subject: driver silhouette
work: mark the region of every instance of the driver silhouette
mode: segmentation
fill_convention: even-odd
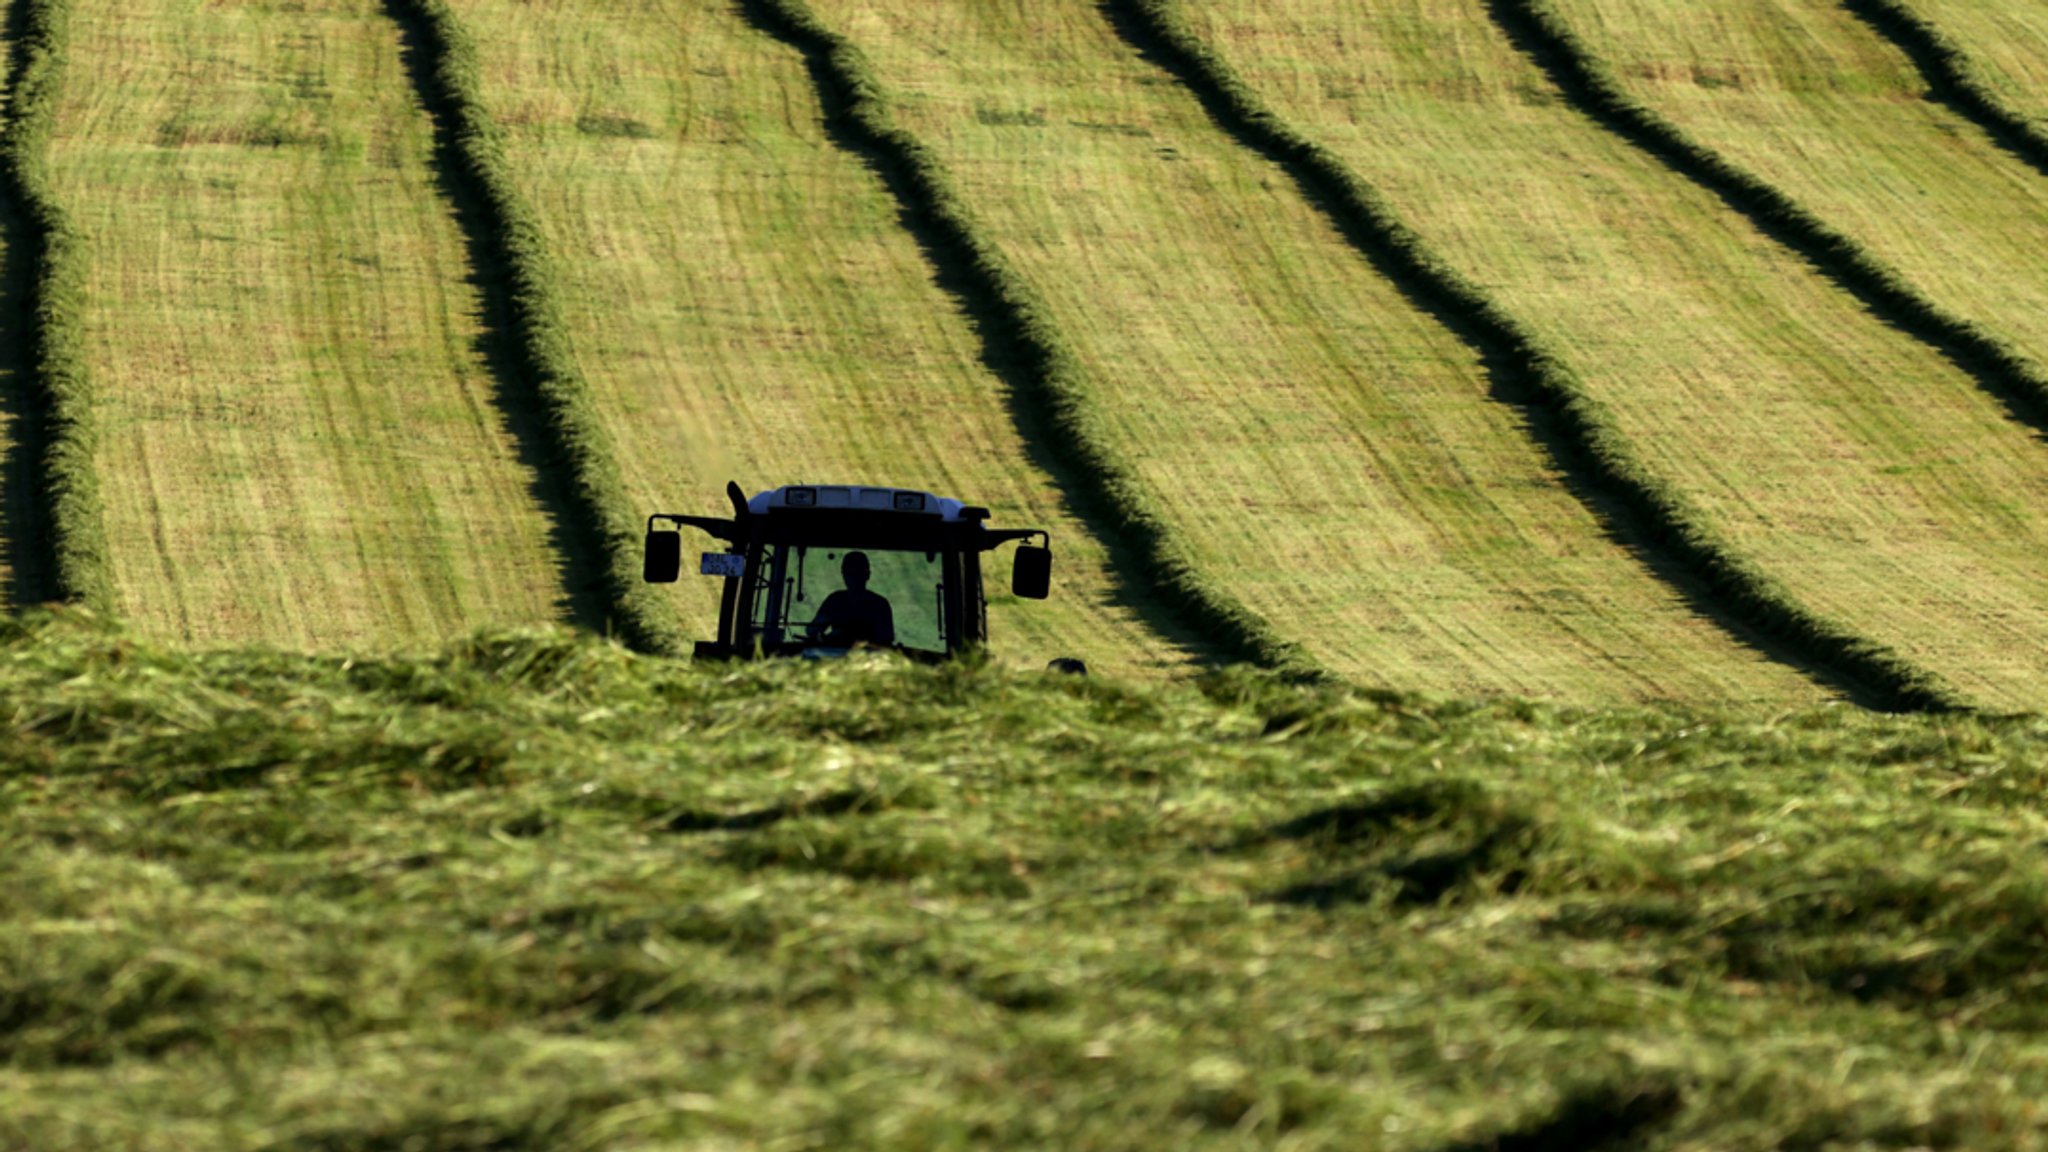
[[[848,646],[861,642],[880,645],[894,645],[893,610],[887,598],[866,588],[871,575],[870,563],[864,552],[848,552],[841,564],[845,587],[830,594],[806,627],[808,638],[836,646]]]

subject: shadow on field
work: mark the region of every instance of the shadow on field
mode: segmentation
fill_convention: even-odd
[[[1489,17],[1509,43],[1545,76],[1575,111],[1715,198],[1771,240],[1802,259],[1811,271],[1860,304],[1869,316],[1892,331],[1927,347],[1969,377],[2036,441],[2048,442],[2048,396],[2030,367],[1972,322],[1948,314],[1871,254],[1853,237],[1839,232],[1778,187],[1733,164],[1621,90],[1602,73],[1604,65],[1570,30],[1547,18],[1527,0],[1485,0]]]
[[[753,28],[800,53],[823,111],[825,133],[834,146],[859,160],[880,180],[897,204],[898,225],[914,240],[931,271],[933,284],[955,301],[979,343],[981,364],[1002,384],[1003,400],[1032,465],[1053,481],[1063,511],[1086,529],[1108,554],[1112,604],[1134,613],[1150,630],[1189,657],[1206,662],[1228,661],[1234,654],[1222,652],[1203,630],[1130,578],[1129,573],[1147,571],[1148,561],[1113,528],[1116,518],[1092,485],[1083,481],[1080,467],[1053,446],[1062,440],[1039,399],[1044,390],[1010,310],[976,268],[972,255],[953,242],[927,209],[910,173],[848,127],[851,101],[823,59],[802,44],[793,42],[763,0],[733,0],[734,11]]]
[[[1924,18],[1916,17],[1883,0],[1842,0],[1844,9],[1893,45],[1913,62],[1928,87],[1926,98],[1980,127],[1996,145],[2043,176],[2048,176],[2048,149],[2026,121],[1997,106],[1966,78],[1964,61],[1952,49],[1938,41]]]
[[[1369,858],[1371,863],[1335,874],[1325,874],[1266,893],[1263,898],[1271,902],[1329,910],[1346,904],[1369,903],[1384,894],[1400,905],[1434,905],[1473,888],[1508,894],[1521,889],[1545,831],[1539,822],[1469,781],[1453,779],[1392,788],[1369,797],[1316,809],[1244,838],[1235,847],[1241,851],[1281,840],[1307,843],[1323,858]]]
[[[516,445],[518,459],[529,475],[528,489],[548,524],[550,545],[560,565],[561,593],[554,606],[573,626],[602,634],[614,633],[607,609],[605,548],[598,525],[580,513],[565,462],[554,446],[537,372],[526,352],[512,296],[510,264],[498,224],[468,172],[459,144],[451,95],[436,74],[432,43],[417,14],[405,0],[382,0],[385,12],[399,30],[401,62],[433,128],[435,183],[462,232],[469,268],[466,282],[479,298],[480,328],[474,349],[492,381],[492,399]]]
[[[1582,1152],[1639,1146],[1653,1129],[1669,1125],[1684,1104],[1682,1094],[1668,1083],[1621,1086],[1602,1084],[1570,1091],[1550,1115],[1488,1136],[1443,1147],[1439,1152]]]
[[[9,573],[0,610],[17,612],[26,607],[59,599],[50,490],[43,470],[48,444],[48,397],[36,373],[41,349],[34,311],[40,246],[24,211],[24,197],[10,165],[0,164],[0,331],[0,419],[4,419],[6,443],[0,466],[0,559]],[[0,94],[0,131],[13,132],[19,80],[25,69],[28,44],[27,4],[10,4],[5,26],[10,45],[4,94]]]
[[[660,826],[668,832],[684,834],[718,831],[751,831],[766,828],[792,818],[854,814],[881,810],[888,806],[885,798],[867,789],[843,789],[812,798],[795,800],[734,814],[724,814],[688,809],[668,815]]]
[[[1478,355],[1492,400],[1511,409],[1520,427],[1554,467],[1556,482],[1593,515],[1603,535],[1655,578],[1677,593],[1692,611],[1716,625],[1739,644],[1843,694],[1860,706],[1884,711],[1892,702],[1884,691],[1816,661],[1801,643],[1779,639],[1753,625],[1676,553],[1675,543],[1648,517],[1631,506],[1603,480],[1601,466],[1547,395],[1523,354],[1434,280],[1409,240],[1388,235],[1352,208],[1344,189],[1334,186],[1304,155],[1277,140],[1269,127],[1247,123],[1223,92],[1168,43],[1164,42],[1138,11],[1138,0],[1098,0],[1098,9],[1111,28],[1140,58],[1174,79],[1195,99],[1216,127],[1245,150],[1275,165],[1288,176],[1305,202],[1325,218],[1374,272],[1395,288],[1409,305],[1432,319]]]

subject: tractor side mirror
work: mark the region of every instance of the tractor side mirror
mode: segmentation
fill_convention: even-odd
[[[681,547],[681,533],[674,531],[648,531],[645,540],[644,580],[649,583],[674,583],[678,578],[680,569]]]
[[[1019,546],[1015,552],[1012,577],[1012,593],[1023,599],[1044,600],[1049,596],[1052,555],[1050,549],[1045,547]]]

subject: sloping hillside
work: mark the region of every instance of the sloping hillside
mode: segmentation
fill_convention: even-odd
[[[1680,165],[1640,126],[1601,110],[1584,90],[1560,86],[1572,63],[1505,14],[1518,5],[1385,3],[1288,7],[1228,3],[1187,7],[1202,36],[1287,120],[1327,146],[1391,204],[1437,256],[1461,272],[1540,339],[1560,371],[1579,381],[1648,470],[1689,504],[1711,532],[1837,630],[1867,638],[1978,702],[2004,707],[2038,704],[2048,667],[2048,573],[2041,568],[2048,458],[2037,435],[1933,345],[1883,321],[1746,208]]]
[[[1005,254],[1072,351],[1078,388],[1195,566],[1336,674],[1362,682],[1465,693],[1502,692],[1605,699],[1662,695],[1800,697],[1812,691],[1733,643],[1647,569],[1572,492],[1526,428],[1526,414],[1495,396],[1477,351],[1362,258],[1275,165],[1247,151],[1210,123],[1195,100],[1120,39],[1093,4],[815,4],[811,7],[871,61],[899,125],[933,152],[992,243]]]
[[[994,604],[996,634],[1019,660],[1073,653],[1119,673],[1240,659],[1363,684],[1457,694],[1801,702],[1839,695],[1886,707],[2036,704],[2048,667],[2046,368],[2026,246],[2045,177],[1948,80],[1999,13],[1964,5],[1947,25],[1895,3],[1700,9],[1620,0],[1443,5],[1053,4],[665,0],[654,4],[322,0],[314,5],[99,10],[20,0],[56,132],[13,132],[14,170],[49,163],[49,201],[77,220],[69,289],[36,297],[33,260],[10,257],[25,334],[10,406],[6,540],[15,598],[97,599],[155,634],[193,641],[388,648],[505,620],[572,619],[665,651],[709,629],[709,587],[648,590],[634,576],[637,525],[646,512],[716,509],[724,484],[849,479],[936,488],[1054,531],[1063,560],[1052,605]],[[25,185],[0,239],[23,253],[37,234]],[[41,430],[51,398],[72,395],[93,431]],[[35,348],[46,328],[75,353],[77,388]],[[2024,104],[2025,69],[1991,62],[2001,99]]]
[[[153,634],[200,644],[257,640],[294,646],[385,647],[455,635],[488,621],[537,621],[577,615],[534,472],[522,463],[521,423],[492,374],[490,343],[455,215],[437,187],[431,127],[412,92],[398,30],[375,0],[319,0],[313,4],[206,6],[151,1],[73,13],[58,132],[50,143],[53,190],[85,237],[82,342],[97,392],[100,475],[116,609]]]

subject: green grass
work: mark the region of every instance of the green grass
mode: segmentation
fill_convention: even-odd
[[[1064,386],[1088,409],[1093,439],[1140,492],[1200,577],[1334,674],[1368,684],[1610,700],[1662,696],[1812,698],[1816,688],[1731,641],[1608,536],[1606,526],[1568,492],[1514,407],[1494,400],[1477,352],[1390,284],[1274,166],[1249,153],[1210,122],[1194,99],[1117,37],[1094,4],[811,3],[813,10],[870,63],[891,121],[932,156],[980,237],[1035,300],[1034,319],[1056,335],[1066,354]]]
[[[112,600],[103,512],[94,457],[97,441],[92,385],[82,346],[84,256],[82,242],[52,191],[48,156],[68,53],[70,5],[62,0],[38,0],[22,5],[19,43],[0,45],[8,55],[7,123],[0,161],[9,244],[20,248],[6,257],[9,296],[18,313],[9,317],[9,340],[7,446],[7,571],[10,601],[46,597],[107,609]]]
[[[1719,199],[1598,123],[1518,50],[1478,1],[1442,6],[1390,0],[1364,5],[1308,5],[1284,10],[1235,2],[1185,6],[1199,34],[1296,130],[1335,153],[1364,184],[1377,190],[1425,248],[1545,343],[1558,369],[1601,406],[1651,475],[1685,497],[1733,552],[1838,631],[1865,638],[1949,686],[1945,694],[1998,707],[2037,705],[2047,661],[2048,597],[2035,559],[2048,528],[2028,494],[2048,480],[2048,454],[1977,383],[1924,344],[1874,318],[1852,297]]]
[[[1597,84],[1639,113],[1648,128],[1754,192],[1755,211],[1786,222],[1799,247],[1893,322],[1970,363],[1977,378],[2035,428],[2048,428],[2048,285],[2026,257],[2048,206],[2048,182],[2023,158],[2012,154],[1961,109],[1929,98],[1929,81],[1898,46],[1841,6],[1816,6],[1788,16],[1774,4],[1744,3],[1717,10],[1645,0],[1546,0],[1526,7],[1576,51]]]
[[[260,638],[285,645],[350,649],[427,642],[484,624],[561,619],[567,594],[547,519],[479,346],[483,331],[464,242],[431,162],[432,133],[402,62],[400,31],[375,0],[198,6],[154,0],[74,19],[49,142],[49,195],[69,212],[78,243],[75,340],[94,387],[98,471],[114,608],[146,633],[204,644]]]
[[[2048,20],[2036,6],[1993,0],[1945,0],[1937,6],[1918,0],[1858,0],[1859,5],[1886,15],[1888,9],[1903,12],[1947,43],[1940,46],[1957,52],[1960,77],[1985,101],[2019,123],[2036,142],[2048,138]]]
[[[1170,686],[892,663],[693,668],[556,632],[489,632],[428,655],[358,659],[167,649],[74,613],[0,625],[0,870],[0,1143],[41,1149],[834,1147],[1567,1147],[1613,1138],[1644,1147],[2038,1147],[2048,1132],[2041,972],[2048,725],[2036,717],[1878,717],[1852,710],[1576,709],[1295,687],[1246,671]]]
[[[1058,560],[1054,600],[1032,605],[999,593],[990,607],[992,645],[1006,657],[1037,663],[1068,653],[1108,669],[1172,671],[1206,650],[1202,641],[1139,611],[1146,592],[1127,585],[1049,470],[1043,445],[1021,432],[1011,383],[987,362],[977,323],[899,217],[904,209],[862,157],[830,139],[804,58],[721,0],[541,5],[485,0],[459,6],[478,58],[482,109],[503,129],[510,184],[529,208],[549,250],[566,343],[616,451],[628,503],[639,512],[723,513],[728,479],[749,491],[802,481],[917,486],[992,508],[992,525],[1048,528]],[[716,618],[716,583],[689,576],[668,595],[692,635],[708,639]],[[1004,551],[987,583],[1003,589]]]

